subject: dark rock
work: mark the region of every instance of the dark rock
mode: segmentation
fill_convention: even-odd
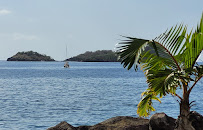
[[[196,130],[203,130],[203,116],[198,113],[195,111],[191,111],[189,115],[189,121],[193,122],[192,123],[192,125],[195,129]]]
[[[114,117],[102,122],[91,127],[90,128],[89,130],[108,130],[106,129],[113,130],[148,130],[149,119],[137,118],[125,116],[117,116],[119,117]]]
[[[157,113],[155,114],[150,118],[149,123],[149,129],[152,130],[174,130],[175,126],[175,119],[166,115],[165,113]]]
[[[76,128],[64,121],[55,126],[47,129],[48,130],[76,130]]]
[[[53,127],[46,129],[49,130],[174,130],[175,128],[175,119],[166,115],[165,113],[156,113],[149,119],[151,120],[141,118],[137,118],[126,116],[122,116],[114,117],[97,124],[93,126],[84,126],[74,127],[66,122],[65,121]],[[203,116],[198,113],[194,111],[191,111],[188,117],[190,122],[192,123],[192,125],[195,129],[196,130],[203,130]]]
[[[75,128],[78,130],[90,130],[88,129],[92,126],[80,126]]]
[[[93,126],[84,126],[74,127],[69,124],[68,123],[64,121],[57,125],[46,130],[148,130],[149,128],[149,121],[148,119],[138,118],[131,117],[125,116],[117,116],[119,117],[114,117],[100,123]]]

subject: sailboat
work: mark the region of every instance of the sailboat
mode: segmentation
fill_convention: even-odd
[[[67,60],[64,65],[64,68],[69,68],[70,66]],[[67,45],[66,47],[66,58],[67,56]]]
[[[68,61],[66,61],[64,65],[64,68],[69,68],[70,67]]]

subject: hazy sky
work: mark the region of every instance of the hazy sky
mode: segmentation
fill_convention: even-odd
[[[31,50],[48,55],[57,60],[64,60],[66,57],[66,44],[68,49],[68,57],[74,56],[87,51],[92,51],[108,49],[109,50],[114,50],[115,44],[119,42],[123,39],[120,35],[137,37],[142,38],[152,39],[162,33],[168,28],[178,23],[183,23],[187,24],[189,28],[195,27],[200,20],[203,10],[203,0],[127,0],[0,0],[0,60],[5,60],[20,51],[27,51]]]

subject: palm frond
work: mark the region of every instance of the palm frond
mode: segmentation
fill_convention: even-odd
[[[152,91],[157,95],[160,95],[160,98],[165,95],[171,93],[169,94],[173,94],[172,95],[176,93],[176,91],[177,87],[181,87],[180,80],[181,77],[175,72],[170,69],[164,69],[166,70],[161,70],[153,71],[155,70],[148,71],[147,75],[146,73],[147,78],[148,88]]]
[[[137,112],[139,115],[140,116],[148,117],[146,116],[150,115],[151,110],[152,111],[156,111],[155,110],[152,106],[153,105],[152,100],[156,100],[160,102],[161,103],[160,99],[155,96],[152,91],[148,91],[144,92],[144,95],[147,95],[143,97],[145,98],[141,98],[143,99],[139,102]]]
[[[182,57],[184,57],[185,68],[190,68],[194,67],[195,64],[203,49],[203,13],[202,16],[200,23],[197,27],[197,28],[194,33],[193,33],[190,38],[190,35],[188,35],[188,39],[186,43],[185,41],[184,47],[187,49],[183,52]]]
[[[154,52],[156,51],[152,49],[154,48],[152,44],[149,44],[146,48],[146,50],[150,50],[147,52],[143,52],[142,56],[141,57],[141,68],[142,68],[145,70],[143,71],[155,69],[156,70],[163,70],[167,68],[172,68],[174,70],[178,69],[178,67],[174,61],[174,59],[172,57],[161,45],[157,44],[156,43],[157,52]],[[159,55],[156,54],[158,53]]]
[[[180,78],[180,77],[173,72],[167,76],[165,80],[164,85],[168,92],[168,93],[172,93],[170,94],[174,95],[176,94],[177,87],[181,87]]]
[[[121,63],[122,63],[124,67],[127,67],[127,65],[129,70],[133,65],[135,66],[135,70],[137,70],[139,62],[140,56],[142,52],[143,51],[144,51],[146,46],[149,41],[144,39],[139,39],[137,38],[125,37],[129,39],[124,42],[123,42],[119,44],[123,45],[118,47],[118,51],[117,51],[120,59],[122,59]]]
[[[171,54],[171,55],[175,56],[180,49],[182,43],[184,39],[186,34],[187,28],[186,26],[183,26],[183,24],[179,24],[181,25],[176,25],[176,26],[171,28],[167,33],[167,31],[159,36],[160,37],[155,38],[155,40],[163,45]]]
[[[161,98],[167,94],[169,94],[176,95],[176,91],[178,86],[181,87],[180,80],[182,77],[178,74],[170,69],[165,69],[167,70],[160,70],[156,71],[152,70],[146,72],[148,87],[148,89],[144,92],[142,94],[142,99],[138,105],[138,108],[137,113],[141,116],[147,116],[149,115],[151,111],[155,111],[155,109],[151,106],[153,105],[152,100],[157,100],[160,102],[161,102],[159,98],[157,96],[159,95],[160,99]]]
[[[161,65],[157,65],[157,61],[154,67],[151,61],[150,65],[151,67],[156,68],[155,66],[164,66],[166,67],[164,68],[173,67],[173,69],[180,69],[180,68],[176,58],[175,60],[176,53],[177,55],[183,45],[182,44],[183,40],[184,40],[187,28],[187,27],[180,24],[179,26],[177,25],[159,36],[153,40],[139,39],[138,38],[126,37],[129,40],[123,41],[125,42],[120,43],[121,47],[118,47],[118,56],[119,54],[121,60],[124,67],[128,67],[129,70],[134,64],[136,71],[139,63],[140,64],[149,62],[149,60],[153,61],[153,60],[158,58],[158,59],[163,62],[159,64],[163,64]],[[167,64],[163,65],[164,60],[165,61],[167,62]],[[169,66],[168,62],[169,63],[171,64]],[[151,57],[150,59],[147,57]],[[145,65],[144,65],[144,66],[148,67]]]

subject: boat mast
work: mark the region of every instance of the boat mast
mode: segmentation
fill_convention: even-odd
[[[66,59],[67,57],[67,44],[66,46]]]

